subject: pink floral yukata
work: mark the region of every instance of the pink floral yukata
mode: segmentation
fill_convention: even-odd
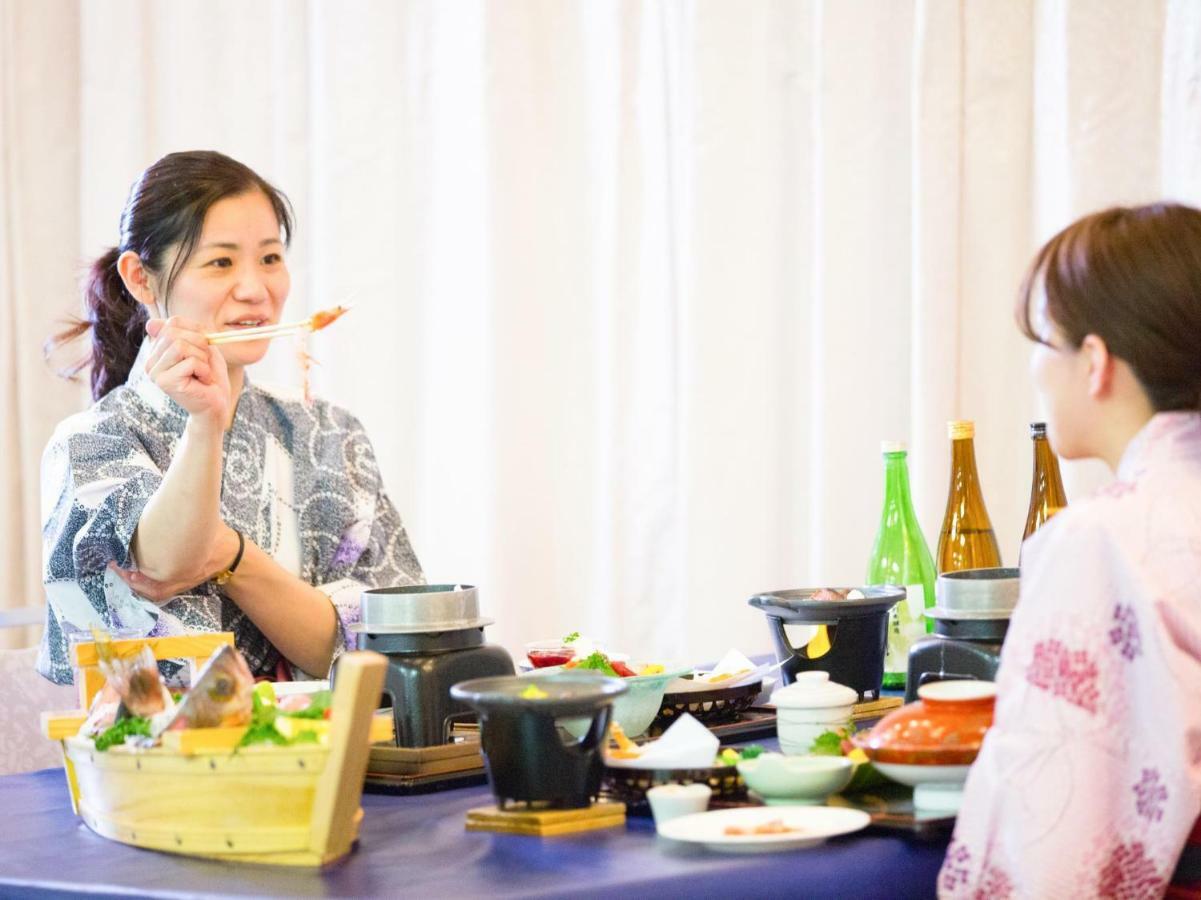
[[[1005,641],[999,673],[995,723],[970,774],[961,813],[939,879],[939,896],[980,898],[1159,897],[1166,891],[1180,861],[1177,883],[1196,879],[1184,869],[1197,847],[1180,857],[1201,812],[1201,414],[1174,412],[1156,414],[1125,450],[1114,483],[1059,514],[1024,546],[1020,600]]]

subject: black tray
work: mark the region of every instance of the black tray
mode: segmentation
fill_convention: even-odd
[[[714,734],[725,744],[747,741],[760,738],[776,737],[777,716],[774,708],[752,706],[738,714],[738,718],[731,721],[705,725]],[[653,724],[647,735],[647,739],[659,736],[662,732]]]
[[[920,837],[943,838],[953,830],[956,818],[953,813],[916,811],[913,805],[913,789],[892,781],[864,791],[832,796],[826,801],[828,805],[858,809],[867,812],[871,817],[870,828],[883,831],[902,832]]]
[[[410,776],[393,776],[381,774],[369,774],[365,777],[363,789],[364,793],[407,796],[425,794],[465,787],[482,785],[487,783],[486,771],[481,768],[467,771],[434,775]]]
[[[723,723],[737,721],[742,713],[751,708],[762,689],[762,680],[735,687],[723,687],[717,686],[707,690],[665,693],[660,711],[650,728],[664,730],[683,714],[688,713],[707,726]]]
[[[653,786],[675,783],[680,784],[701,783],[709,785],[713,792],[709,808],[747,805],[749,801],[745,784],[735,765],[691,769],[645,769],[605,766],[600,792],[602,798],[626,803],[628,815],[649,815],[650,811],[645,792]]]

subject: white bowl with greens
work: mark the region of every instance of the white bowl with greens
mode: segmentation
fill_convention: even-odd
[[[526,674],[552,675],[557,672],[594,673],[599,677],[619,677],[629,690],[614,701],[612,720],[631,738],[641,735],[647,730],[659,712],[668,684],[681,675],[691,671],[691,667],[671,664],[625,663],[615,657],[607,656],[599,651],[581,659],[577,657],[569,666],[538,669]],[[587,730],[587,723],[583,720],[564,720],[560,724],[575,736],[582,737]],[[638,674],[649,668],[655,670],[646,674]],[[623,671],[634,671],[633,675],[623,675]],[[618,663],[618,668],[614,669],[612,663]]]

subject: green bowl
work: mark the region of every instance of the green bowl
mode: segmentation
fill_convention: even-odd
[[[628,737],[633,738],[643,734],[651,725],[660,710],[667,687],[675,678],[692,671],[691,667],[665,667],[665,672],[652,675],[633,676],[620,679],[629,690],[614,700],[612,721],[619,725]],[[583,719],[565,719],[559,723],[575,737],[582,737],[587,731],[589,723]],[[598,677],[605,677],[600,671],[575,669],[561,671],[581,674],[592,672]],[[542,669],[542,673],[547,673],[548,669]]]

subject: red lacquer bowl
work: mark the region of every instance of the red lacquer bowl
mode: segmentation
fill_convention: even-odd
[[[853,739],[873,762],[913,765],[968,765],[976,758],[985,734],[992,723],[996,692],[995,684],[991,682],[962,680],[933,682],[918,689],[919,700],[887,714],[868,732]]]

